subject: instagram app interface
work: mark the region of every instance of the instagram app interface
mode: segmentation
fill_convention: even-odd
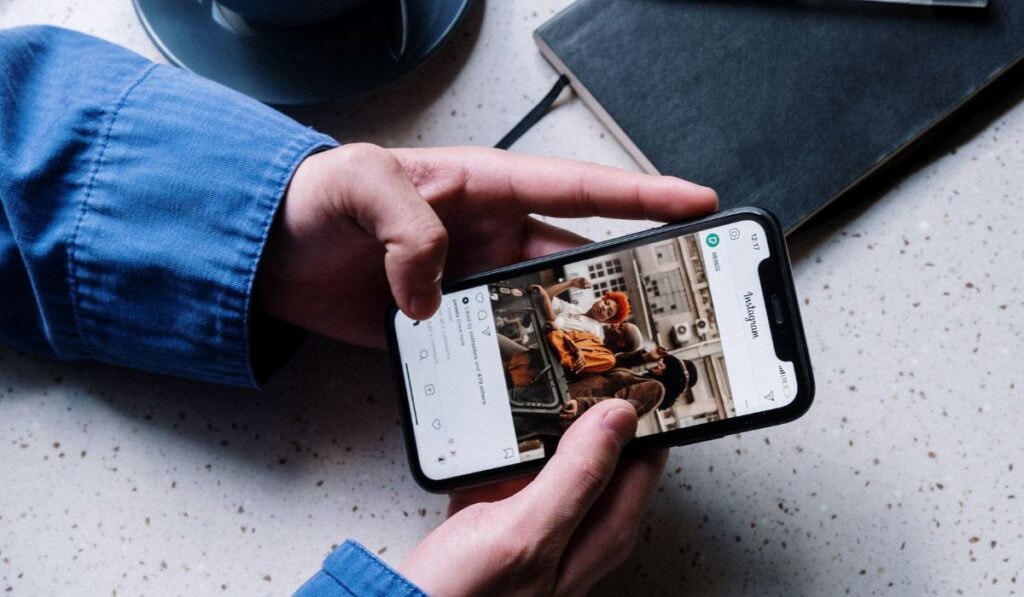
[[[762,292],[757,266],[771,255],[764,230],[756,221],[744,220],[692,234],[657,240],[555,268],[443,295],[440,310],[429,320],[414,321],[399,312],[394,323],[420,467],[429,479],[446,479],[550,456],[559,435],[588,408],[604,399],[628,396],[639,404],[638,436],[670,431],[789,405],[797,393],[794,365],[776,357],[769,319],[775,313]]]
[[[428,320],[417,322],[400,313],[396,320],[400,349],[404,359],[405,381],[411,409],[421,468],[428,477],[436,479],[448,478],[519,462],[519,455],[502,363],[499,354],[491,302],[487,286],[444,295],[439,312]]]

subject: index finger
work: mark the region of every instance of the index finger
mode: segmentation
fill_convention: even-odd
[[[501,150],[473,147],[394,150],[401,160],[420,160],[431,165],[434,172],[460,173],[462,189],[467,198],[483,200],[512,206],[522,213],[533,213],[556,217],[602,217],[672,221],[695,217],[717,210],[718,198],[714,190],[676,177],[637,173],[591,163],[555,158],[532,156]]]

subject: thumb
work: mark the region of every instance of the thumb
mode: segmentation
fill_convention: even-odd
[[[538,525],[536,530],[540,535],[565,544],[586,515],[589,509],[604,491],[616,468],[624,445],[635,436],[637,424],[636,411],[627,401],[619,399],[606,399],[593,406],[571,426],[562,438],[555,454],[532,483],[513,498],[530,524]]]
[[[432,315],[441,303],[440,284],[448,246],[447,231],[434,210],[418,192],[398,160],[388,151],[376,146],[361,144],[354,148],[359,173],[346,202],[345,211],[350,213],[361,227],[383,244],[385,251],[385,269],[393,296],[400,309],[411,318],[424,319]]]

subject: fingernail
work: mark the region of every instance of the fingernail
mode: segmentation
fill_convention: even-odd
[[[620,443],[624,443],[632,439],[635,433],[637,420],[635,411],[625,408],[618,408],[605,414],[602,422],[602,426],[612,432]]]
[[[411,294],[409,303],[413,316],[420,319],[427,318],[433,314],[440,302],[440,294],[436,289],[427,291],[416,291]]]

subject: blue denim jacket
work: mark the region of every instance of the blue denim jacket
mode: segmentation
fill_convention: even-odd
[[[242,386],[257,386],[272,362],[273,348],[253,345],[250,330],[258,316],[252,304],[252,284],[271,223],[295,168],[311,153],[336,145],[334,140],[242,95],[178,69],[152,63],[124,49],[79,33],[51,27],[26,27],[0,32],[0,341],[62,359],[90,359],[156,372]],[[357,544],[348,541],[327,558],[321,571],[298,591],[300,595],[418,595],[423,593]]]

